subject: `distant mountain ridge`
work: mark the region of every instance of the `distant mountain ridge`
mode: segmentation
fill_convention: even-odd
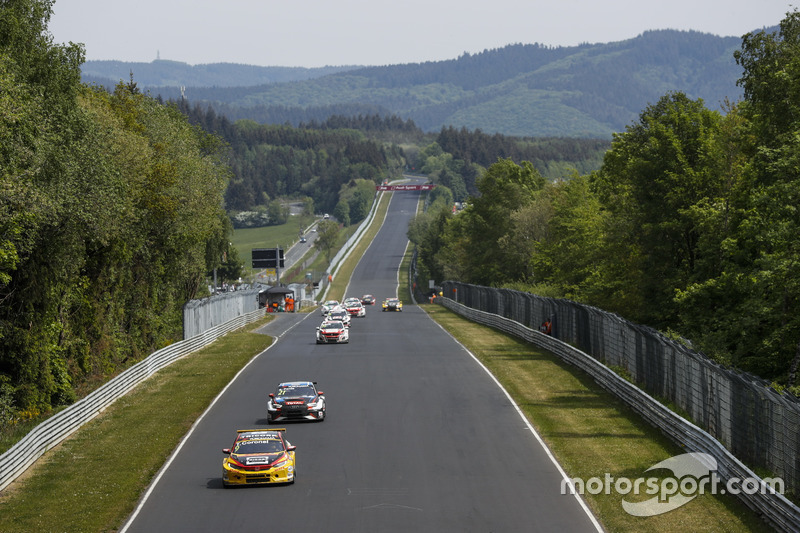
[[[339,72],[323,72],[317,69],[282,74],[309,76],[304,79],[275,79],[276,71],[270,81],[249,86],[248,66],[223,64],[218,68],[229,76],[229,85],[192,83],[179,77],[181,64],[157,61],[161,77],[141,78],[134,68],[134,80],[155,95],[174,100],[181,98],[180,85],[186,86],[185,97],[193,104],[208,106],[232,120],[245,119],[277,124],[322,121],[335,114],[392,114],[414,121],[422,130],[434,132],[449,126],[522,137],[585,137],[608,138],[636,120],[645,107],[670,91],[682,91],[692,99],[702,98],[709,109],[719,109],[725,100],[737,101],[742,93],[736,82],[742,74],[732,55],[742,45],[739,37],[723,37],[692,31],[654,30],[625,41],[564,47],[550,47],[538,44],[516,44],[475,54],[465,54],[452,60],[373,67],[339,67]],[[100,65],[90,62],[94,76],[101,75]],[[197,66],[191,70],[198,77],[206,71]],[[255,67],[262,70],[281,67]]]
[[[84,81],[112,87],[120,81],[128,82],[132,73],[135,81],[138,85],[148,87],[240,87],[305,80],[354,69],[361,68],[360,66],[330,66],[315,68],[272,66],[268,67],[231,63],[216,63],[195,65],[174,61],[157,59],[149,63],[141,62],[127,62],[111,60],[98,60],[86,61],[82,67],[82,77]]]

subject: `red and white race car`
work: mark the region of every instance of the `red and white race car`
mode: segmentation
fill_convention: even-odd
[[[345,308],[349,315],[356,317],[365,317],[366,313],[366,309],[358,298],[350,298],[345,303]]]
[[[349,343],[349,329],[341,321],[335,320],[326,320],[317,328],[316,337],[316,344],[337,343]]]

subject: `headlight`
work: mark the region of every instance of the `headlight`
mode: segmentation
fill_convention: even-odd
[[[288,461],[288,457],[284,457],[282,460],[272,465],[272,468],[278,468],[282,467],[286,465]]]

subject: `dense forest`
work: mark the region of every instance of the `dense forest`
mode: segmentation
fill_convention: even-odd
[[[180,77],[185,69],[176,67],[170,78],[164,71],[162,86],[147,84],[145,89],[167,100],[179,100],[182,91],[194,103],[211,105],[217,113],[233,120],[248,119],[267,124],[292,124],[323,122],[332,115],[395,115],[405,120],[411,119],[423,131],[431,134],[449,126],[519,137],[591,137],[607,139],[636,119],[639,111],[669,91],[681,91],[694,100],[702,98],[711,109],[720,110],[725,99],[738,100],[742,90],[735,84],[742,71],[732,58],[741,41],[740,37],[723,37],[691,31],[657,30],[624,41],[563,47],[519,43],[443,61],[349,69],[306,80],[235,87],[194,85]],[[122,64],[107,70],[111,85],[142,69],[142,65]],[[250,79],[250,70],[242,70],[242,80]],[[92,73],[96,76],[102,71],[93,65]]]
[[[793,11],[775,32],[761,31],[745,35],[734,57],[744,72],[739,81],[744,93],[743,101],[727,104],[724,114],[679,91],[667,92],[615,137],[598,171],[564,180],[546,181],[530,162],[498,161],[479,177],[467,209],[454,215],[446,202],[435,204],[413,222],[408,236],[417,246],[424,277],[512,288],[588,303],[680,337],[722,364],[750,372],[798,391],[797,372],[800,356],[800,180],[800,13]]]
[[[229,148],[229,162],[234,175],[226,191],[226,206],[229,211],[251,211],[277,198],[308,197],[313,200],[314,209],[319,212],[332,212],[339,201],[342,186],[354,180],[370,180],[376,185],[384,179],[400,177],[405,165],[404,155],[399,146],[370,138],[358,129],[343,127],[353,125],[354,120],[336,116],[322,124],[301,127],[266,125],[244,120],[233,122],[200,105],[191,106],[187,100],[177,102],[177,108],[187,115],[189,121],[218,136],[226,142]],[[362,117],[360,123],[363,129],[373,132],[401,128],[414,130],[413,126],[390,118]],[[352,222],[362,219],[354,214]]]
[[[141,93],[135,83],[120,84],[111,92],[81,84],[80,69],[84,53],[81,45],[55,45],[46,28],[52,12],[52,1],[13,0],[0,3],[0,430],[70,401],[157,349],[182,338],[182,305],[197,294],[208,273],[228,250],[231,227],[223,207],[223,197],[230,175],[219,139],[190,124],[180,112]]]

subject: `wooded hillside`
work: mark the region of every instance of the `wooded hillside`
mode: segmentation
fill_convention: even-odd
[[[454,215],[448,201],[434,206],[414,222],[408,234],[418,248],[423,279],[455,280],[484,285],[516,288],[542,295],[581,301],[682,338],[723,365],[745,370],[800,393],[797,372],[800,367],[800,190],[800,62],[800,13],[794,11],[781,23],[779,31],[747,34],[734,58],[743,70],[744,99],[720,112],[681,92],[669,92],[647,107],[615,138],[598,171],[566,180],[546,181],[531,163],[502,160],[489,167],[476,181],[477,193],[464,211]]]
[[[0,429],[73,401],[77,396],[159,348],[182,338],[182,305],[195,295],[210,269],[216,267],[229,243],[229,224],[223,208],[223,196],[229,176],[219,140],[190,125],[182,114],[141,93],[135,83],[119,84],[112,94],[80,83],[81,45],[55,45],[46,30],[52,11],[52,1],[16,0],[0,3]]]
[[[618,42],[564,47],[549,47],[537,44],[516,44],[475,54],[465,54],[453,60],[354,69],[302,81],[231,88],[194,86],[176,74],[171,83],[160,86],[146,84],[147,89],[165,99],[180,99],[180,85],[186,86],[185,96],[193,104],[212,104],[216,112],[233,120],[245,118],[268,124],[298,124],[312,121],[323,122],[332,115],[393,115],[411,120],[425,132],[438,132],[443,126],[525,137],[598,137],[608,139],[635,119],[640,111],[670,90],[682,91],[692,98],[702,98],[710,109],[719,110],[724,99],[738,100],[743,93],[736,83],[742,72],[732,56],[741,43],[741,37],[722,37],[690,31],[661,30],[646,32],[636,38]],[[137,69],[132,65],[117,65],[111,80],[127,79],[131,69],[137,78]]]

